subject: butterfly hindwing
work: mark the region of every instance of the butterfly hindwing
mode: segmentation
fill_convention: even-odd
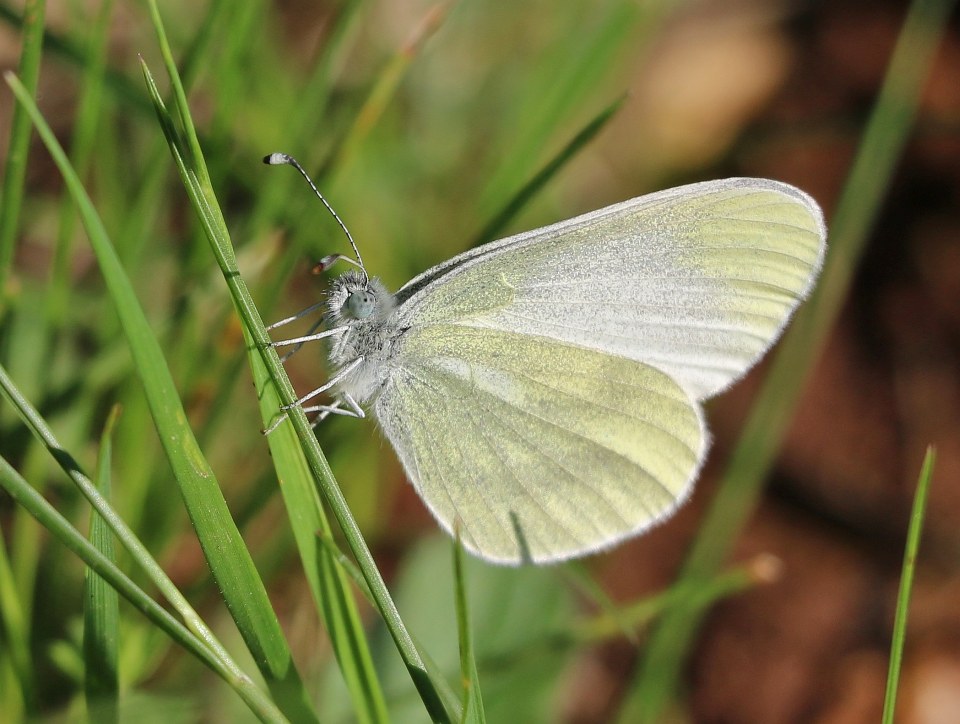
[[[701,410],[671,377],[648,365],[545,338],[461,325],[431,325],[408,330],[401,341],[391,381],[378,399],[374,412],[418,492],[446,531],[458,525],[465,546],[482,557],[502,563],[549,562],[604,548],[653,524],[673,510],[686,495],[707,449]]]

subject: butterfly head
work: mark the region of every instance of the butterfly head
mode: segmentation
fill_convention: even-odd
[[[328,299],[328,314],[336,324],[348,324],[352,322],[382,319],[392,311],[395,305],[393,297],[378,279],[367,277],[366,273],[350,270],[333,281]]]

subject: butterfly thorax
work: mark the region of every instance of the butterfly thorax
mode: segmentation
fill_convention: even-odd
[[[396,304],[393,296],[378,279],[368,277],[361,272],[348,271],[333,281],[327,300],[327,317],[328,328],[346,327],[346,331],[331,338],[329,357],[334,373],[361,357],[363,361],[335,387],[336,391],[348,394],[359,403],[369,402],[379,392],[388,377],[393,348],[399,333],[394,314]]]

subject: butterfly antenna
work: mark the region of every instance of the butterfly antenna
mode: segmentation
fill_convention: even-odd
[[[356,257],[356,264],[362,271],[364,276],[368,278],[361,256],[352,236],[344,223],[333,208],[326,200],[305,170],[295,158],[287,154],[276,152],[264,157],[263,162],[269,165],[291,165],[301,174],[346,235]],[[338,255],[332,255],[323,259],[333,261],[339,258],[352,262],[349,258]],[[328,262],[323,268],[330,266]]]

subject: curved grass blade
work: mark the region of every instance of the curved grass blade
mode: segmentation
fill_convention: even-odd
[[[378,722],[387,721],[386,704],[378,681],[358,610],[350,590],[347,575],[317,538],[317,532],[330,537],[331,531],[299,445],[288,428],[286,433],[268,438],[279,479],[284,482],[280,487],[308,581],[354,703],[356,716],[361,721]],[[162,127],[186,188],[235,301],[244,296],[252,307],[252,299],[240,278],[232,245],[209,178],[186,101],[155,5],[151,4],[151,10],[166,65],[174,87],[173,94],[184,133],[179,134],[159,95],[150,73],[144,64],[144,75]],[[268,377],[259,345],[254,345],[249,325],[243,328],[255,379],[261,392],[259,398],[265,421],[279,409],[279,401],[274,388],[266,384]],[[262,322],[256,314],[263,335]]]
[[[62,446],[43,419],[15,386],[4,368],[0,364],[0,394],[11,403],[26,425],[90,503],[98,515],[102,518],[136,563],[181,616],[187,630],[220,661],[230,674],[226,680],[233,686],[254,687],[250,679],[236,664],[218,639],[194,610],[140,541],[112,508],[81,469],[78,463]],[[240,695],[256,700],[265,697],[258,689],[254,692]],[[47,519],[37,518],[40,523],[56,533]],[[28,512],[37,517],[35,510],[28,508]],[[172,637],[177,641],[183,643],[176,635]],[[113,579],[107,579],[115,587]]]
[[[872,224],[903,149],[916,112],[919,94],[954,0],[914,0],[893,53],[882,90],[868,124],[833,220],[827,261],[814,296],[805,303],[783,339],[719,487],[718,492],[682,572],[684,580],[703,581],[722,565],[760,494],[764,478],[802,390],[805,372],[812,367],[843,301]],[[669,699],[674,698],[683,664],[706,608],[681,604],[662,618],[648,646],[629,708],[643,711],[641,721],[658,722]]]
[[[929,489],[931,483],[936,456],[934,447],[929,447],[924,458],[913,503],[905,550],[901,579],[898,594],[891,649],[889,667],[882,720],[883,724],[893,724],[897,692],[902,661],[909,606],[915,567],[924,520]]]
[[[44,420],[14,384],[6,369],[0,364],[0,394],[11,403],[27,427],[73,482],[128,552],[133,560],[177,611],[193,634],[199,638],[224,661],[229,661],[229,654],[174,585],[133,532],[116,513],[85,474],[74,458],[65,450]]]
[[[294,403],[296,396],[267,334],[266,329],[239,271],[224,221],[211,186],[185,97],[155,3],[151,0],[150,7],[184,134],[180,135],[165,107],[148,68],[142,63],[143,71],[157,114],[189,196],[210,240],[212,250],[224,276],[241,320],[245,339],[250,347],[251,363],[262,406],[268,404],[274,415],[281,405]],[[288,429],[292,427],[314,481],[334,514],[356,559],[379,611],[384,620],[418,692],[432,719],[436,721],[451,721],[451,716],[444,706],[440,691],[446,684],[434,680],[403,623],[369,550],[326,461],[303,411],[298,406],[289,416],[290,425],[280,426]],[[357,641],[362,641],[362,631],[356,630]]]
[[[289,516],[306,577],[333,647],[341,671],[354,702],[354,714],[358,721],[384,722],[389,720],[386,705],[357,607],[349,585],[349,576],[332,550],[332,532],[305,459],[295,436],[288,425],[267,437],[279,481],[283,481],[280,490]],[[265,422],[277,412],[280,403],[276,393],[260,394],[261,415]],[[250,362],[256,379],[269,379],[260,357],[251,346]]]
[[[200,175],[187,165],[183,142],[163,104],[149,70],[144,66],[144,74],[157,108],[157,113],[189,196],[210,238],[213,252],[222,271],[241,320],[243,330],[250,352],[251,365],[266,424],[278,413],[280,406],[293,403],[296,399],[293,389],[270,342],[264,324],[240,275],[219,208],[211,204],[212,190],[201,186]],[[444,708],[437,690],[438,685],[428,673],[422,658],[406,630],[353,517],[301,409],[296,407],[289,416],[290,425],[283,424],[271,436],[270,445],[274,436],[287,436],[291,426],[311,474],[310,487],[319,482],[321,492],[336,518],[364,576],[376,606],[384,618],[419,693],[434,720],[449,721],[450,717]],[[295,485],[300,478],[284,479],[284,485]],[[292,437],[284,444],[284,437],[279,437],[280,444],[293,446]],[[291,523],[302,520],[300,515],[291,515]]]
[[[20,102],[26,108],[78,205],[82,220],[120,319],[164,449],[173,469],[186,507],[209,565],[239,630],[279,704],[296,721],[312,721],[316,718],[261,580],[229,512],[213,472],[194,438],[162,352],[99,217],[61,147],[26,91],[13,75],[8,73],[6,78]]]

